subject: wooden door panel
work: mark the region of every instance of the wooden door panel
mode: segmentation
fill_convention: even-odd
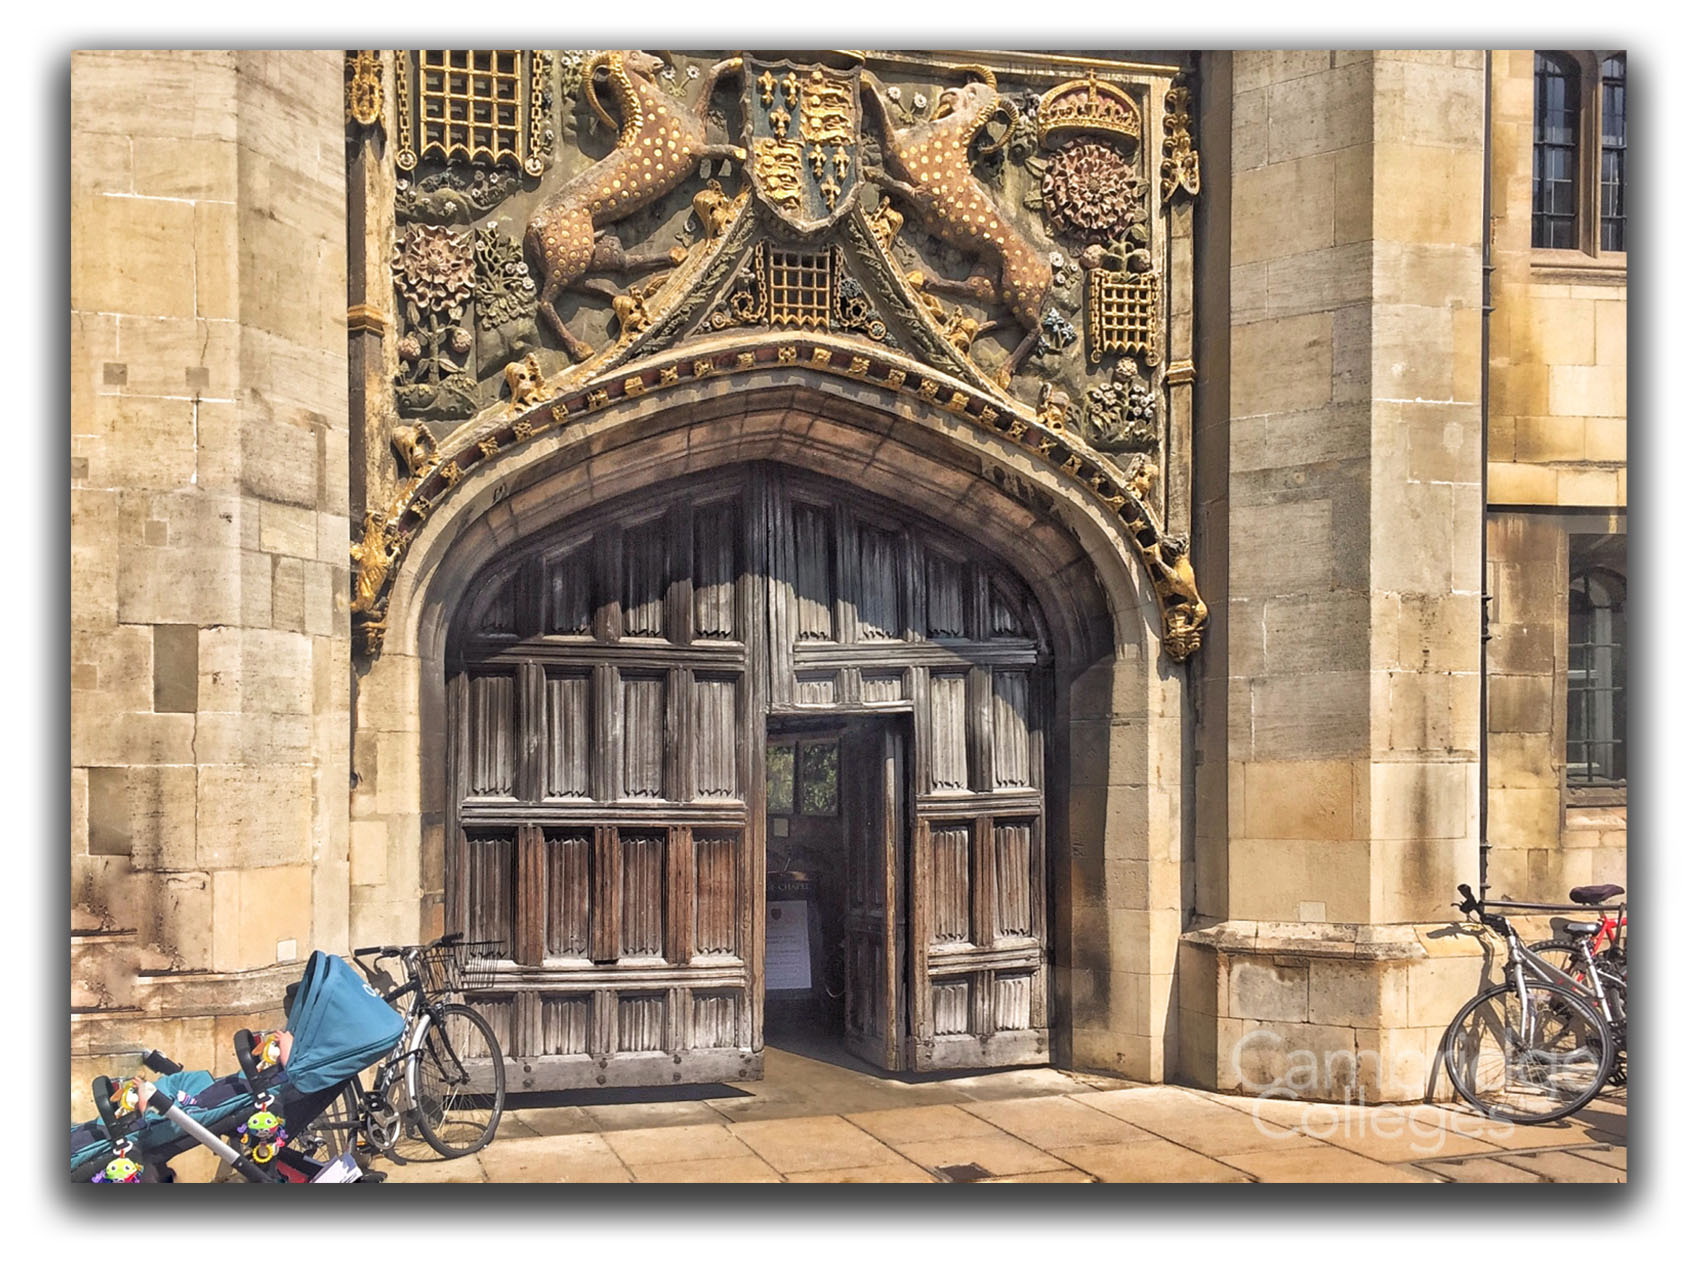
[[[850,1052],[875,1065],[894,1070],[904,1069],[906,900],[903,857],[908,830],[906,795],[909,774],[902,731],[896,722],[853,725],[842,740],[840,791],[845,809],[845,845],[848,858],[845,910],[845,1044]]]

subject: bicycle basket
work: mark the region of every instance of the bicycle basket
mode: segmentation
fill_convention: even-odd
[[[420,976],[428,992],[435,994],[480,989],[489,986],[493,979],[495,962],[500,958],[505,945],[500,941],[464,941],[450,945],[433,945],[423,950],[419,957]]]

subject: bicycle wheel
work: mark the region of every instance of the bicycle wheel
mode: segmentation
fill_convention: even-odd
[[[1584,991],[1591,991],[1591,986],[1587,978],[1585,956],[1575,941],[1567,939],[1547,939],[1529,946],[1526,950],[1561,970]],[[1627,976],[1626,950],[1610,946],[1595,955],[1595,965],[1602,971],[1608,971],[1626,981]]]
[[[1558,1119],[1579,1109],[1598,1094],[1611,1070],[1615,1055],[1615,1041],[1590,999],[1578,992],[1528,982],[1525,1004],[1516,986],[1505,983],[1480,994],[1461,1009],[1444,1036],[1445,1069],[1460,1097],[1490,1117],[1515,1123],[1540,1123]]]
[[[495,1135],[505,1101],[505,1077],[500,1048],[488,1023],[475,1010],[459,1003],[441,1007],[442,1023],[428,1017],[421,1025],[412,1047],[418,1052],[409,1062],[409,1085],[419,1131],[426,1142],[445,1158],[465,1157],[484,1147]]]
[[[308,1157],[320,1162],[328,1162],[351,1150],[362,1169],[370,1166],[371,1150],[365,1139],[357,1081],[351,1081],[293,1141],[292,1145]]]
[[[1614,1087],[1626,1086],[1628,1077],[1628,1031],[1627,1014],[1628,994],[1626,978],[1608,970],[1601,966],[1598,972],[1601,985],[1607,998],[1609,1026],[1617,1051],[1607,1081]]]

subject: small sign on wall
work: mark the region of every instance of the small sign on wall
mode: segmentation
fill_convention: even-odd
[[[809,940],[807,902],[802,900],[768,901],[765,954],[766,988],[770,991],[806,991],[812,989],[812,978]]]

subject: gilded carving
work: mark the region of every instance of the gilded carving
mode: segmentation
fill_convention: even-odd
[[[1198,591],[1195,574],[1188,555],[1189,539],[1185,534],[1166,534],[1148,530],[1135,537],[1135,544],[1152,579],[1163,613],[1164,627],[1162,641],[1164,651],[1174,660],[1183,661],[1201,647],[1201,634],[1208,621],[1208,610]]]
[[[402,414],[456,419],[470,416],[476,407],[476,385],[464,362],[473,345],[472,334],[461,323],[475,284],[473,257],[467,234],[456,234],[446,227],[410,224],[397,239],[390,264],[403,318],[398,344],[397,403]]]
[[[387,601],[387,585],[391,570],[403,549],[403,537],[395,522],[384,522],[376,513],[368,512],[364,516],[362,538],[350,546],[353,586],[353,597],[350,609],[354,618],[364,625],[368,653],[376,653],[382,642]]]
[[[913,209],[923,232],[993,267],[996,279],[976,275],[961,283],[934,279],[934,288],[953,288],[982,302],[1000,302],[1028,333],[998,372],[1005,384],[1039,338],[1044,301],[1053,277],[1047,257],[1003,211],[973,175],[971,145],[994,116],[1011,111],[998,97],[994,75],[983,67],[969,69],[978,81],[942,91],[933,118],[898,129],[877,92],[866,93],[866,100],[877,103],[885,170],[868,177],[903,198]]]
[[[530,220],[524,239],[527,252],[544,278],[538,296],[538,315],[576,361],[587,359],[594,350],[568,330],[554,303],[567,288],[578,288],[591,270],[614,270],[656,262],[630,258],[614,243],[614,251],[597,253],[597,229],[613,224],[666,195],[694,173],[702,158],[745,157],[741,147],[707,142],[707,110],[716,78],[738,64],[736,59],[718,64],[707,76],[694,111],[680,111],[653,82],[661,61],[650,54],[634,51],[600,53],[585,63],[582,73],[583,97],[601,122],[619,132],[614,152],[563,184]],[[607,73],[623,121],[617,125],[598,97],[596,74]]]
[[[542,402],[547,394],[543,371],[535,354],[529,354],[523,360],[510,363],[505,367],[505,376],[510,398],[510,416]]]
[[[419,423],[394,427],[390,433],[391,444],[410,477],[417,477],[428,471],[438,459],[437,442],[426,425]]]
[[[1068,81],[1046,92],[1037,104],[1036,115],[1037,142],[1043,145],[1050,136],[1087,132],[1107,134],[1120,140],[1136,143],[1141,137],[1140,113],[1134,100],[1123,90],[1111,84],[1098,81],[1093,70],[1086,79]]]
[[[752,178],[755,188],[768,200],[781,208],[794,209],[801,206],[803,197],[803,150],[800,144],[783,142],[783,130],[774,128],[779,139],[763,138],[755,139]]]
[[[692,201],[693,212],[707,240],[714,241],[719,239],[735,217],[737,210],[737,203],[725,194],[718,179],[709,179],[702,190],[696,194]]]
[[[1200,185],[1199,157],[1193,147],[1190,129],[1190,90],[1183,82],[1177,81],[1165,96],[1164,131],[1160,169],[1160,193],[1164,202],[1170,201],[1180,189],[1192,196],[1198,195]]]
[[[381,57],[377,50],[347,50],[345,54],[346,111],[348,120],[362,127],[376,126],[382,116],[383,104]]]

